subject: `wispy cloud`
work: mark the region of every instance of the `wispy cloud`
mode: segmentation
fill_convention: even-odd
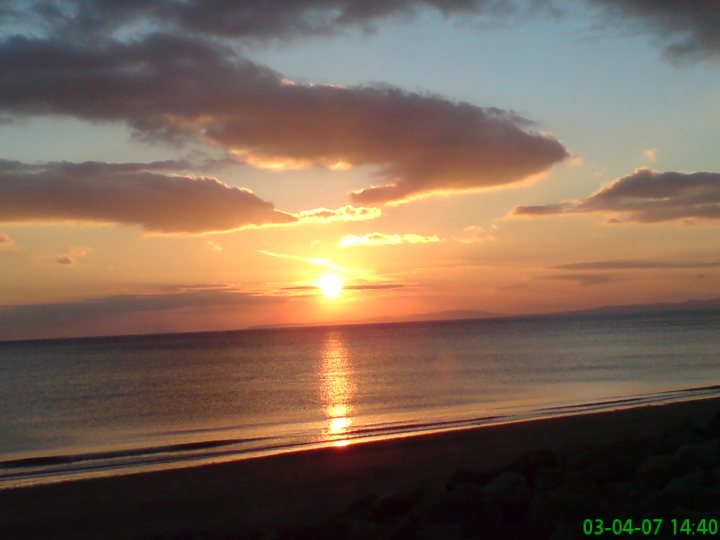
[[[258,250],[259,253],[275,258],[297,261],[323,267],[332,270],[343,272],[346,270],[342,267],[332,263],[329,259],[298,256],[297,255],[283,254],[265,250]]]
[[[493,230],[494,232],[497,228],[496,224],[489,227],[472,226],[465,227],[460,234],[453,237],[455,241],[465,244],[474,244],[483,243],[496,240],[496,239],[493,235]]]
[[[617,260],[610,260],[573,263],[555,266],[554,269],[569,270],[662,270],[685,269],[720,268],[720,260],[710,261],[681,261],[659,260],[619,259]]]
[[[347,205],[336,209],[321,208],[306,210],[292,214],[299,222],[306,223],[319,223],[349,221],[365,221],[379,218],[382,214],[381,209],[372,207],[356,207],[351,205]]]
[[[572,274],[563,274],[540,276],[536,276],[532,279],[541,280],[568,281],[577,283],[582,286],[590,286],[606,284],[618,280],[618,278],[603,274],[577,273]]]
[[[440,238],[436,235],[428,236],[410,233],[406,234],[388,234],[377,232],[373,232],[360,236],[349,234],[342,237],[338,243],[339,247],[344,248],[358,246],[378,246],[408,244],[424,244],[440,242]]]

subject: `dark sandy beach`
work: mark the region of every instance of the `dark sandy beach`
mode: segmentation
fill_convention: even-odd
[[[156,539],[333,538],[583,538],[582,521],[587,518],[631,518],[637,521],[652,516],[665,519],[660,536],[674,537],[669,524],[671,517],[720,519],[720,398],[568,417],[319,450],[207,466],[0,491],[0,539]]]

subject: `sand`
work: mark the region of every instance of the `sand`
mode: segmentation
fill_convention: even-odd
[[[689,494],[702,491],[705,499],[717,491],[720,467],[720,398],[551,419],[318,450],[199,467],[87,480],[0,491],[0,539],[112,539],[369,538],[473,538],[490,537],[583,538],[579,528],[586,513],[639,518],[650,513],[705,512],[703,507],[684,508]],[[720,519],[720,504],[714,517]]]

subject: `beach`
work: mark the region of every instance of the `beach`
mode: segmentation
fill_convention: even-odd
[[[665,520],[663,532],[670,537],[670,516],[719,518],[707,513],[720,502],[720,398],[534,421],[301,452],[177,470],[101,478],[0,491],[0,538],[114,539],[267,538],[581,538],[583,519],[643,519],[651,515]]]

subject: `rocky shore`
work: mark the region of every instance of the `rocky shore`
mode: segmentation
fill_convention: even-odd
[[[266,540],[345,539],[441,540],[498,538],[503,539],[546,539],[559,540],[595,537],[638,537],[671,538],[713,535],[713,520],[720,521],[720,417],[720,412],[708,420],[688,419],[659,434],[642,436],[563,454],[547,449],[529,451],[513,459],[509,465],[492,470],[459,470],[438,490],[420,486],[360,500],[325,523],[306,528],[281,530],[246,537]]]

